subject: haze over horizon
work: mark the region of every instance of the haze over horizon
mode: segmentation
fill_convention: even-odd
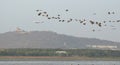
[[[13,31],[16,30],[16,27],[20,27],[22,29],[26,31],[51,31],[56,32],[61,34],[65,34],[73,36],[82,37],[95,38],[107,40],[113,41],[120,42],[120,23],[108,23],[108,25],[114,25],[116,29],[114,30],[110,27],[104,27],[100,28],[95,26],[89,26],[91,25],[85,26],[84,26],[76,22],[66,23],[60,23],[53,20],[48,20],[44,18],[38,17],[36,11],[37,9],[46,11],[52,16],[56,16],[58,13],[62,15],[63,18],[68,18],[87,19],[91,20],[90,19],[97,21],[112,20],[120,20],[120,7],[119,9],[120,4],[120,0],[90,0],[92,1],[84,0],[35,0],[37,1],[29,0],[1,0],[0,3],[0,23],[0,33],[4,33],[9,31]],[[44,23],[37,24],[32,21],[44,21]],[[115,12],[115,14],[113,15],[109,15],[106,13],[110,11],[111,12]],[[96,30],[95,32],[91,31],[94,27]],[[67,14],[65,11],[67,8],[69,11]],[[95,13],[96,13],[96,15],[92,15]]]

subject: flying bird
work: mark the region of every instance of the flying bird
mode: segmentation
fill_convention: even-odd
[[[34,23],[39,24],[41,22],[37,21],[33,21]]]
[[[112,14],[115,14],[115,12],[112,12]]]
[[[39,12],[41,13],[38,13],[38,17],[39,16],[43,13]]]
[[[95,29],[91,30],[94,32],[95,32]]]
[[[83,25],[86,25],[86,23],[83,23]]]
[[[38,12],[40,10],[35,10]]]
[[[93,13],[93,15],[96,15],[96,13]]]
[[[91,19],[90,22],[91,24],[95,24],[94,23]]]
[[[51,19],[49,16],[48,19]]]
[[[59,13],[58,16],[60,16]]]
[[[98,25],[100,28],[102,26],[100,22]]]
[[[47,12],[42,12],[45,14],[47,14]]]
[[[66,9],[66,13],[67,12],[70,10]]]
[[[108,14],[111,14],[109,11]]]
[[[120,22],[120,20],[117,20],[117,22]]]
[[[82,19],[78,19],[74,18],[76,19],[72,18],[69,18],[65,19],[64,17],[60,17],[62,16],[58,13],[57,12],[57,16],[51,16],[46,12],[48,11],[36,10],[38,12],[38,16],[46,17],[46,19],[51,20],[49,19],[54,20],[60,22],[67,22],[67,23],[76,21],[77,22],[81,23],[82,25],[86,25],[88,23],[92,24],[93,26],[93,24],[99,26],[100,27],[107,26],[108,26],[107,23],[110,22],[108,23],[120,22],[120,20],[113,20],[115,21],[112,20],[99,22],[95,22],[94,20],[90,19],[91,20]],[[110,15],[111,14],[115,14],[115,12],[108,12],[106,13]],[[37,21],[34,22],[38,24],[38,23],[42,23],[41,22]],[[68,12],[70,10],[67,9],[64,11]],[[96,13],[93,13],[93,15],[96,15]],[[91,30],[94,32],[95,30],[96,29]],[[42,12],[39,12],[40,11]],[[104,26],[102,26],[102,25],[103,25]],[[113,24],[113,26],[114,26],[114,25]]]

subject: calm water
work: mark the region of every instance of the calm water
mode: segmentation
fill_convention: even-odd
[[[120,65],[120,61],[0,61],[0,65]]]

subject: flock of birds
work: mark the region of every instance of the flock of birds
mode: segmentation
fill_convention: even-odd
[[[113,20],[106,21],[96,22],[98,21],[84,19],[77,19],[71,18],[67,19],[63,19],[63,16],[62,18],[60,14],[57,14],[57,16],[50,16],[48,13],[48,12],[41,10],[36,10],[37,14],[37,16],[39,16],[47,18],[49,20],[57,20],[59,22],[68,22],[66,23],[74,22],[78,22],[83,25],[87,25],[88,23],[92,25],[96,25],[95,26],[97,25],[99,27],[107,26],[108,21],[110,23],[115,23],[115,22],[119,23],[120,21],[120,20],[112,21]],[[116,13],[114,12],[107,12],[108,15],[113,15]],[[44,21],[40,22],[41,21],[34,21],[34,23],[39,24],[40,23],[44,23]],[[64,11],[69,12],[69,10],[67,9]],[[115,27],[116,26],[111,25],[111,27]],[[96,29],[91,30],[94,32],[95,30]],[[95,15],[96,15],[96,13],[92,14]],[[115,29],[116,28],[114,28],[114,29]]]

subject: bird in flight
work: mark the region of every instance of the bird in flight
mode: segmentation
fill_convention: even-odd
[[[37,24],[41,23],[45,23],[42,21],[43,22],[38,21],[32,21]]]
[[[57,14],[57,16],[50,16],[50,14],[47,11],[43,11],[43,10],[36,10],[39,13],[37,14],[38,16],[45,17],[46,19],[48,19],[48,20],[54,20],[59,22],[67,22],[67,23],[70,23],[70,22],[79,22],[81,24],[85,26],[89,26],[87,25],[88,23],[91,24],[92,26],[97,26],[100,27],[100,28],[104,26],[108,26],[107,23],[114,23],[117,22],[117,23],[120,22],[120,20],[115,20],[113,21],[113,20],[109,20],[108,22],[107,20],[101,21],[101,22],[99,21],[96,22],[96,21],[92,20],[92,19],[76,19],[76,18],[68,18],[67,20],[66,18],[62,17],[60,13]],[[107,12],[108,15],[115,14],[114,10],[113,12]],[[38,23],[41,23],[41,22],[37,21],[35,23],[39,24]],[[66,9],[65,11],[68,12],[70,10]],[[95,29],[92,29],[93,32],[95,32]],[[93,13],[93,15],[96,15],[97,13]],[[43,23],[43,22],[42,22]]]
[[[70,10],[66,9],[66,13],[67,12]]]

